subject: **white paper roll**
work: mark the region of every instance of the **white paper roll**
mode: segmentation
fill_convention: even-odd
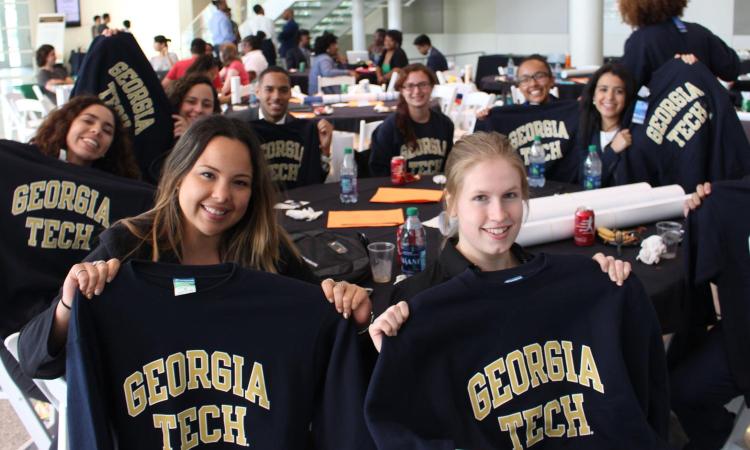
[[[383,92],[381,93],[344,94],[328,94],[320,96],[309,96],[309,98],[313,99],[317,102],[324,104],[330,104],[354,101],[386,101],[397,100],[400,94],[399,92]]]
[[[682,213],[684,202],[688,196],[684,195],[643,202],[626,206],[622,206],[595,211],[595,226],[602,226],[610,228],[620,228],[646,224],[661,220],[679,217]],[[523,246],[531,246],[571,238],[574,234],[574,214],[567,216],[529,222],[523,224],[516,242]]]
[[[595,210],[605,208],[624,205],[623,200],[630,204],[634,203],[632,199],[644,194],[652,189],[648,183],[637,183],[633,184],[612,187],[536,198],[529,200],[529,208],[527,222],[548,219],[558,217],[572,217],[578,206],[587,206]],[[684,194],[679,186],[680,194]]]
[[[231,98],[231,104],[237,104],[241,103],[241,85],[240,76],[233,76],[230,78]]]

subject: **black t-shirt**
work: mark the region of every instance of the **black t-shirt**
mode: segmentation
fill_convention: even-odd
[[[403,49],[399,47],[394,50],[389,64],[392,71],[395,68],[401,68],[406,67],[409,63],[408,58],[406,54]],[[377,65],[382,69],[387,51],[383,50],[378,59]]]
[[[579,119],[578,101],[573,100],[553,101],[540,105],[513,105],[492,108],[486,119],[477,121],[475,131],[495,131],[507,136],[513,146],[523,159],[525,166],[529,165],[529,155],[535,134],[539,135],[546,155],[545,177],[552,180],[571,183],[577,180],[579,164],[581,160],[576,142]]]
[[[416,148],[407,146],[405,142],[405,138],[396,126],[396,113],[390,115],[375,130],[372,135],[369,167],[371,176],[390,176],[391,172],[390,168],[391,158],[395,156],[403,156],[406,160],[406,169],[413,174],[433,174],[443,172],[444,164],[453,144],[454,125],[450,119],[439,111],[430,110],[430,117],[427,123],[421,124],[409,119],[417,139]]]
[[[310,438],[317,449],[352,449],[373,448],[363,420],[363,401],[366,381],[353,325],[340,318],[316,286],[277,275],[242,269],[232,263],[212,266],[185,266],[132,260],[122,266],[118,275],[94,302],[78,297],[72,311],[67,353],[68,411],[73,420],[68,423],[71,449],[122,449],[173,448],[221,442],[221,448],[307,448]]]
[[[685,32],[681,31],[671,18],[661,23],[638,28],[631,35],[625,43],[623,57],[621,62],[628,68],[635,78],[636,86],[648,85],[652,78],[652,74],[663,64],[673,59],[675,54],[693,54],[710,69],[714,75],[727,81],[735,80],[739,74],[739,59],[735,51],[705,27],[695,23],[683,22]]]
[[[543,448],[610,449],[667,449],[666,436],[669,414],[666,365],[658,321],[640,282],[632,276],[620,287],[615,286],[593,261],[579,256],[557,256],[540,254],[527,264],[499,272],[468,271],[411,299],[409,318],[395,337],[386,337],[368,389],[364,414],[378,448],[470,449],[487,448],[528,448],[540,441]]]
[[[736,383],[744,393],[746,400],[750,403],[750,302],[750,179],[718,182],[712,184],[711,194],[705,198],[702,205],[688,215],[686,235],[686,262],[689,282],[695,285],[694,292],[706,292],[699,287],[713,281],[717,286],[722,317],[721,321],[730,368]],[[710,302],[710,297],[696,300]]]
[[[2,244],[0,248],[0,283],[2,290],[0,296],[0,337],[4,337],[19,330],[28,320],[48,306],[50,300],[57,292],[72,265],[79,262],[96,246],[99,234],[120,218],[136,215],[150,208],[153,201],[153,192],[151,187],[143,183],[115,176],[95,169],[70,164],[41,154],[35,146],[0,139],[0,184],[2,193]]]
[[[643,124],[631,123],[632,145],[621,154],[615,173],[618,183],[631,183],[644,181],[656,186],[679,184],[688,192],[693,191],[698,183],[739,178],[750,173],[750,145],[734,108],[725,90],[701,61],[690,66],[679,59],[673,59],[655,72],[649,85],[648,108]]]
[[[159,157],[173,146],[173,128],[172,109],[160,82],[149,61],[143,53],[131,33],[120,33],[111,37],[99,37],[92,43],[78,72],[78,77],[71,95],[92,94],[97,96],[115,109],[124,125],[129,127],[134,138],[133,147],[142,174],[149,182],[155,182],[160,172],[160,165],[164,159]]]
[[[322,169],[321,160],[320,144],[317,127],[317,121],[312,120],[296,119],[287,114],[285,124],[275,124],[263,119],[255,120],[249,123],[258,136],[274,181],[279,183],[283,189],[290,189],[311,184],[322,183],[327,175]]]

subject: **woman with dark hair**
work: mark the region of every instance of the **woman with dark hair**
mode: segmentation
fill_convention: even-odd
[[[220,66],[218,61],[214,58],[212,54],[203,54],[205,55],[198,56],[192,64],[186,69],[184,76],[196,74],[206,76],[213,81],[213,85],[218,91],[223,88],[223,84],[219,75],[220,71]]]
[[[235,263],[242,267],[278,274],[317,284],[318,280],[302,260],[289,237],[279,223],[273,208],[278,196],[260,144],[254,132],[241,121],[213,114],[196,121],[178,141],[166,160],[157,190],[153,209],[133,218],[125,219],[113,225],[99,236],[99,244],[82,263],[72,265],[59,295],[48,309],[37,316],[22,330],[19,345],[20,362],[24,372],[35,378],[55,378],[65,372],[65,346],[71,314],[71,306],[78,290],[90,299],[105,289],[106,281],[114,279],[122,262],[135,259],[191,265],[209,265],[223,263]],[[338,305],[346,305],[342,311],[346,318],[351,314],[358,326],[366,326],[370,319],[371,303],[364,289],[352,284],[326,279],[321,284],[325,297]]]
[[[174,128],[174,135],[176,139],[182,136],[193,122],[199,118],[213,114],[219,113],[221,111],[217,92],[209,78],[205,76],[197,74],[193,74],[182,78],[176,82],[170,92],[168,98],[173,110]]]
[[[73,164],[93,167],[116,175],[136,179],[140,178],[140,173],[134,156],[129,132],[124,128],[119,118],[113,109],[95,96],[77,96],[70,99],[65,105],[49,114],[40,126],[31,141],[44,154],[67,161]]]
[[[636,87],[648,84],[652,73],[665,62],[677,56],[685,55],[685,60],[689,63],[696,59],[701,61],[718,77],[726,81],[734,81],[739,74],[739,59],[735,51],[705,27],[695,23],[685,22],[680,19],[689,0],[619,0],[619,8],[624,22],[636,28],[626,42],[622,62],[634,76]]]
[[[308,95],[315,95],[319,92],[318,77],[352,76],[356,78],[357,75],[355,71],[337,67],[336,59],[338,54],[338,47],[337,45],[338,39],[333,33],[325,33],[316,39],[314,45],[314,55],[312,58],[310,71],[308,79]]]
[[[589,145],[596,145],[602,162],[602,186],[613,185],[612,175],[621,153],[629,148],[632,142],[632,138],[629,129],[623,127],[624,120],[623,113],[629,108],[635,97],[635,83],[632,76],[624,66],[619,64],[606,64],[596,71],[584,89],[580,100],[581,110],[579,142],[582,147],[582,155],[584,159]]]
[[[35,57],[39,70],[37,74],[37,83],[42,89],[44,93],[51,101],[55,102],[55,86],[63,84],[72,84],[74,81],[70,78],[66,69],[61,65],[56,65],[56,55],[54,47],[48,44],[44,44],[37,49]]]
[[[401,31],[391,29],[386,31],[384,41],[384,49],[376,63],[376,70],[378,83],[385,83],[389,81],[392,74],[395,70],[405,67],[409,64],[408,59],[403,49],[401,48],[403,39]]]
[[[430,108],[430,103],[432,90],[437,81],[435,74],[423,64],[412,64],[404,67],[396,83],[396,88],[401,94],[399,98],[396,112],[388,117],[374,132],[372,138],[369,164],[370,172],[373,176],[390,176],[390,161],[393,156],[403,156],[406,160],[406,169],[413,174],[430,174],[442,172],[445,160],[452,147],[454,126],[451,120],[441,112]]]
[[[231,95],[231,78],[234,76],[239,76],[241,85],[246,85],[250,84],[250,80],[238,53],[237,46],[232,43],[223,43],[220,48],[220,56],[223,67],[219,73],[223,83],[221,94],[227,96]]]

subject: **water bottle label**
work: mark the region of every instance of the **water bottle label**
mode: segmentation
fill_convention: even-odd
[[[414,274],[423,271],[426,267],[426,250],[421,247],[408,246],[402,250],[402,271],[407,274]]]
[[[529,173],[532,178],[537,178],[543,176],[545,171],[545,165],[541,163],[531,163],[529,167]]]
[[[353,194],[354,188],[353,177],[349,175],[342,175],[340,179],[341,191],[344,194]]]
[[[588,190],[595,189],[599,189],[601,186],[601,181],[600,177],[596,176],[586,176],[584,180],[584,189]]]

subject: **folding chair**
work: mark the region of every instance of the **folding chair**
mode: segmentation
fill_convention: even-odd
[[[431,98],[435,99],[439,99],[442,113],[449,116],[455,102],[457,91],[457,86],[454,84],[440,84],[433,87]]]
[[[330,168],[325,183],[335,183],[340,181],[340,167],[343,160],[345,148],[354,148],[355,133],[350,132],[334,131],[333,132],[332,139],[330,161]]]
[[[9,110],[13,129],[15,129],[17,136],[17,140],[21,142],[28,142],[35,133],[37,128],[41,124],[46,113],[43,104],[38,100],[25,98],[20,94],[11,92],[5,94],[4,99]]]
[[[372,135],[377,127],[384,122],[380,121],[367,122],[364,120],[360,121],[358,146],[357,151],[360,152],[367,150],[369,148]]]
[[[41,102],[44,107],[46,111],[45,115],[50,113],[53,109],[54,110],[56,105],[43,93],[41,87],[38,85],[32,85],[32,89],[37,99]]]
[[[355,85],[356,81],[355,77],[346,75],[343,76],[327,77],[318,76],[318,94],[323,94],[323,88],[326,87],[346,85]]]

